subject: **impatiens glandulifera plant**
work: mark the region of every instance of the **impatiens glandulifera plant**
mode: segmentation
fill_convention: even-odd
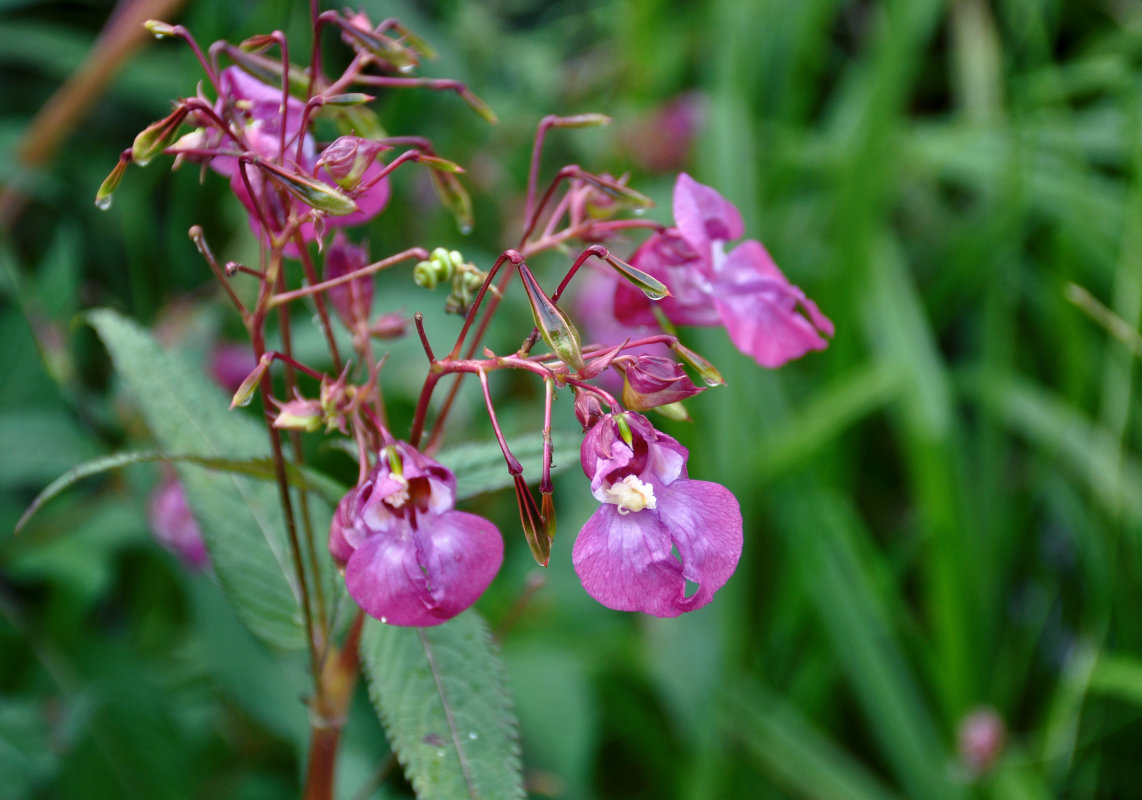
[[[261,249],[256,267],[217,258],[197,225],[189,234],[249,333],[251,370],[233,393],[231,410],[260,396],[267,447],[261,450],[240,411],[223,418],[180,367],[142,332],[108,311],[91,314],[127,384],[140,389],[140,404],[164,453],[110,458],[103,467],[160,459],[176,463],[186,486],[166,482],[152,508],[159,538],[194,564],[207,562],[249,628],[275,646],[289,646],[296,630],[309,653],[311,737],[304,796],[332,798],[335,756],[360,660],[396,752],[419,797],[524,797],[512,718],[487,628],[469,611],[499,571],[506,543],[493,523],[456,507],[464,499],[443,442],[462,379],[474,374],[505,471],[500,485],[514,485],[524,539],[538,564],[548,566],[555,529],[553,400],[567,392],[584,434],[580,450],[588,490],[600,504],[575,539],[572,562],[586,592],[608,608],[671,617],[703,607],[730,578],[742,553],[743,525],[738,503],[728,488],[688,475],[688,451],[639,412],[689,419],[681,403],[691,398],[723,381],[718,369],[679,340],[674,325],[724,326],[737,347],[768,368],[825,347],[833,326],[804,293],[787,281],[758,241],[729,245],[745,232],[741,216],[719,193],[682,173],[675,184],[673,227],[637,216],[652,203],[623,179],[566,165],[540,190],[542,145],[549,130],[607,124],[599,114],[542,118],[535,135],[518,243],[489,265],[472,264],[457,250],[409,243],[373,259],[376,248],[346,232],[380,214],[393,199],[389,175],[411,163],[423,167],[464,233],[474,224],[460,166],[439,156],[426,137],[388,136],[369,104],[376,92],[415,87],[455,92],[489,122],[495,115],[463,83],[411,75],[432,50],[396,19],[375,24],[362,13],[320,11],[314,1],[308,66],[297,65],[281,32],[201,49],[186,28],[150,21],[154,35],[181,39],[194,51],[206,75],[200,89],[138,135],[96,195],[105,209],[128,166],[167,157],[225,176]],[[501,428],[489,383],[503,370],[530,374],[544,389],[538,498]],[[420,310],[408,319],[373,288],[374,274],[402,270],[418,287],[449,287],[443,310],[463,317],[457,338],[441,356],[429,340]],[[414,328],[425,356],[424,377],[409,430],[393,430],[385,403],[382,343]],[[358,462],[355,486],[337,487],[303,463],[302,435],[338,437]],[[528,304],[534,327],[518,331],[518,348],[497,354],[483,343],[503,301]],[[299,303],[311,307],[327,347],[327,363],[304,363],[292,349],[291,312]],[[353,55],[340,75],[324,73],[320,32],[333,27]],[[576,253],[558,279],[533,272],[528,261],[547,251]],[[574,280],[594,311],[578,326],[563,298]],[[650,236],[624,260],[608,244],[646,230]],[[352,353],[343,352],[334,325],[348,329]],[[441,403],[432,402],[441,379],[454,377]],[[345,632],[341,605],[359,608]],[[316,130],[341,133],[324,142]]]

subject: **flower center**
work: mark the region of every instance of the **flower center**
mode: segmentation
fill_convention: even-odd
[[[629,475],[605,489],[604,502],[615,504],[618,508],[618,512],[623,515],[645,509],[656,509],[656,502],[653,487],[650,483],[644,482],[633,475]]]
[[[394,491],[385,497],[385,503],[394,508],[400,508],[409,500],[408,481],[403,476],[393,472],[390,476],[391,479],[401,484],[401,488]]]

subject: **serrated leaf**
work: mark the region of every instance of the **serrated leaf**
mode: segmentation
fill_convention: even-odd
[[[392,745],[419,800],[510,800],[525,797],[515,715],[504,685],[502,663],[487,626],[479,615],[470,610],[441,626],[420,629],[389,626],[372,619],[367,620],[360,649],[371,698],[384,725]]]
[[[457,480],[456,498],[460,500],[513,485],[513,477],[508,473],[500,448],[495,441],[465,444],[442,450],[436,455],[436,459],[454,472]],[[543,445],[542,436],[538,434],[517,444],[508,442],[512,452],[525,467],[524,475],[532,482],[538,480],[540,474]],[[553,458],[552,471],[553,475],[579,462],[579,452],[581,438],[568,433],[552,432]]]
[[[277,489],[273,485],[235,474],[225,474],[188,464],[176,466],[191,508],[202,531],[218,578],[240,618],[257,636],[275,647],[292,648],[305,644],[299,597],[289,553]],[[264,458],[270,454],[266,434],[251,418],[228,412],[229,398],[174,353],[165,351],[145,330],[111,310],[92,311],[87,317],[111,354],[115,369],[136,397],[145,418],[160,447],[167,452],[240,460]]]

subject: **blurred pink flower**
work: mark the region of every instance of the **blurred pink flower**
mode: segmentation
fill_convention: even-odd
[[[151,531],[157,542],[175,555],[188,567],[195,570],[206,570],[210,563],[201,532],[189,508],[183,486],[172,473],[160,483],[152,493],[148,506],[148,520]]]

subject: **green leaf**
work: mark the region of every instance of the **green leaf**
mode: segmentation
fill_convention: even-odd
[[[250,476],[265,481],[275,481],[272,459],[266,458],[240,460],[184,455],[169,455],[156,451],[141,451],[112,454],[81,463],[58,477],[42,490],[18,521],[15,527],[17,534],[43,505],[82,479],[138,463],[161,461],[171,463],[190,463],[218,471]],[[315,491],[335,505],[349,489],[333,479],[311,469],[298,470],[292,465],[287,465],[287,477],[291,486]],[[4,429],[0,423],[0,433]]]
[[[516,719],[504,685],[502,663],[485,622],[472,610],[440,626],[420,629],[390,626],[368,619],[360,648],[371,697],[397,755],[420,800],[455,800],[459,798],[502,800],[524,797]]]
[[[894,800],[898,796],[883,786],[867,768],[817,730],[792,706],[748,679],[734,690],[732,702],[737,711],[733,718],[732,730],[749,756],[778,784],[797,797],[830,800],[843,797],[852,800]]]
[[[22,486],[34,488],[49,480],[79,460],[90,459],[98,453],[92,437],[63,409],[56,411],[26,410],[7,410],[0,418],[0,441],[4,441],[4,457],[0,461],[0,486],[7,488]]]
[[[442,450],[436,456],[437,460],[455,473],[457,481],[456,498],[460,500],[513,485],[513,480],[504,463],[502,452],[495,441],[465,444]],[[578,463],[581,438],[569,433],[552,432],[553,454],[552,475],[561,472],[568,467]],[[538,478],[541,469],[543,444],[542,437],[537,434],[518,445],[509,442],[510,449],[525,467],[525,476],[530,476],[533,481]]]
[[[273,646],[285,648],[301,647],[304,641],[299,599],[277,490],[274,485],[183,463],[176,468],[188,495],[189,505],[203,533],[218,578],[241,620],[259,637]],[[185,365],[177,354],[165,351],[146,331],[111,310],[91,311],[88,319],[108,348],[116,370],[137,399],[149,426],[163,451],[246,461],[269,456],[266,433],[251,419],[228,411],[229,399],[197,371]]]

